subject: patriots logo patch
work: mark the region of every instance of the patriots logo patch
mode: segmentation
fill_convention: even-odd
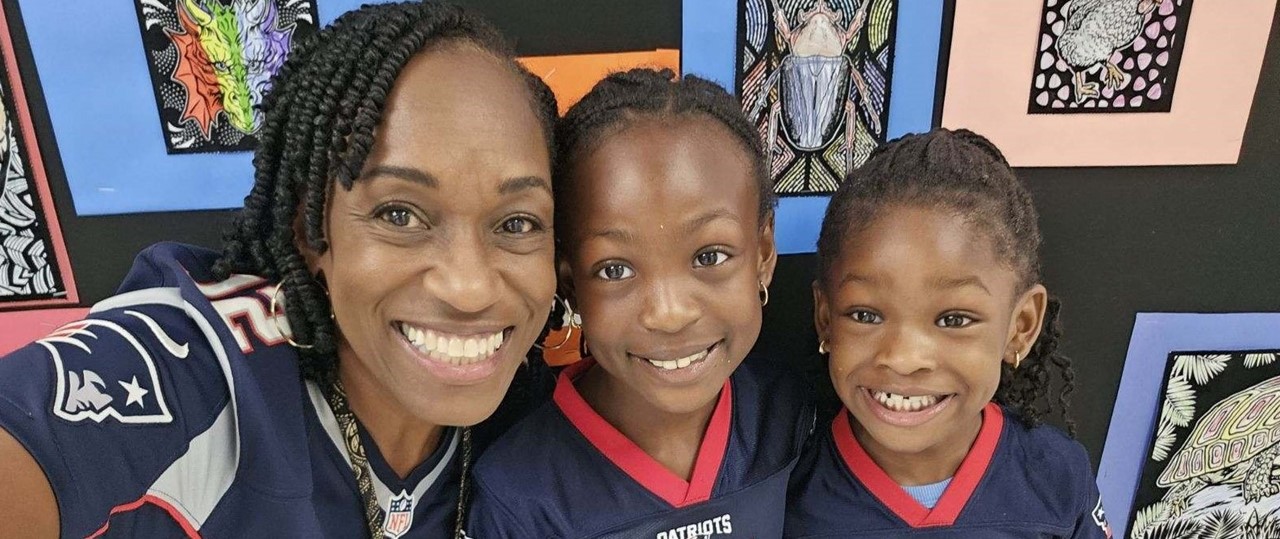
[[[1112,531],[1106,519],[1101,498],[1099,498],[1097,503],[1092,512],[1092,517],[1094,522],[1104,533],[1106,538],[1111,539],[1113,535]]]
[[[70,323],[37,342],[49,351],[55,366],[56,390],[52,411],[57,417],[74,422],[89,420],[100,423],[109,417],[122,423],[141,424],[161,424],[173,422],[173,417],[165,400],[152,353],[128,329],[112,321],[97,319],[88,319]],[[185,344],[179,344],[169,337],[151,317],[131,310],[124,313],[142,321],[171,357],[187,358],[189,347]]]

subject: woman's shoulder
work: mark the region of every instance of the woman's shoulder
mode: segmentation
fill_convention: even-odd
[[[63,526],[73,534],[90,533],[118,501],[145,492],[162,472],[179,468],[179,462],[207,470],[214,459],[180,459],[196,441],[236,437],[244,421],[273,422],[276,427],[294,421],[276,406],[266,406],[250,396],[258,388],[272,387],[275,398],[287,398],[282,383],[300,384],[295,353],[286,345],[271,345],[281,333],[268,322],[269,282],[247,275],[233,280],[213,280],[209,268],[217,254],[195,247],[161,243],[141,252],[119,293],[95,304],[86,318],[69,324],[0,360],[0,427],[19,440],[42,468],[63,509]]]

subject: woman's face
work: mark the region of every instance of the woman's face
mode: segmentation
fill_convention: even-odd
[[[496,408],[547,317],[555,289],[552,197],[547,143],[524,81],[509,66],[473,45],[444,45],[411,59],[391,90],[365,168],[350,191],[333,186],[327,210],[326,236],[330,249],[310,258],[312,270],[325,276],[340,336],[339,355],[341,377],[350,395],[360,394],[365,407],[380,405],[437,425],[474,425],[489,416]]]

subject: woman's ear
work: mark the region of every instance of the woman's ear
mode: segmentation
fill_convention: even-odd
[[[314,275],[325,273],[328,257],[323,257],[321,252],[311,246],[307,240],[305,227],[303,223],[304,217],[304,208],[300,206],[295,214],[292,225],[293,237],[294,244],[303,258],[310,274]]]

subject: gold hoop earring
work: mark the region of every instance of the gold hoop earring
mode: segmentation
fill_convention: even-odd
[[[1022,359],[1019,351],[1015,351],[1015,362],[1013,367],[1015,371],[1016,370],[1020,367],[1020,363]]]
[[[767,305],[769,302],[769,292],[768,288],[764,285],[762,281],[758,281],[760,292],[760,299],[762,307]]]
[[[564,338],[562,342],[554,346],[545,347],[535,342],[533,345],[537,350],[557,350],[567,344],[571,338],[575,327],[579,327],[578,318],[572,309],[568,301],[560,297],[557,292],[553,298],[553,311],[555,302],[560,302],[565,307],[565,315],[569,321],[566,325],[567,330]]]
[[[315,346],[311,344],[300,344],[292,339],[291,331],[286,331],[280,326],[278,316],[287,316],[283,311],[277,312],[277,306],[280,302],[278,299],[288,277],[284,277],[277,285],[271,296],[271,301],[269,310],[270,320],[277,331],[285,340],[289,344],[294,347],[300,349],[311,349]]]
[[[818,350],[820,354],[825,355],[829,353],[829,351],[827,348],[827,343],[825,339],[820,341],[818,346]]]

